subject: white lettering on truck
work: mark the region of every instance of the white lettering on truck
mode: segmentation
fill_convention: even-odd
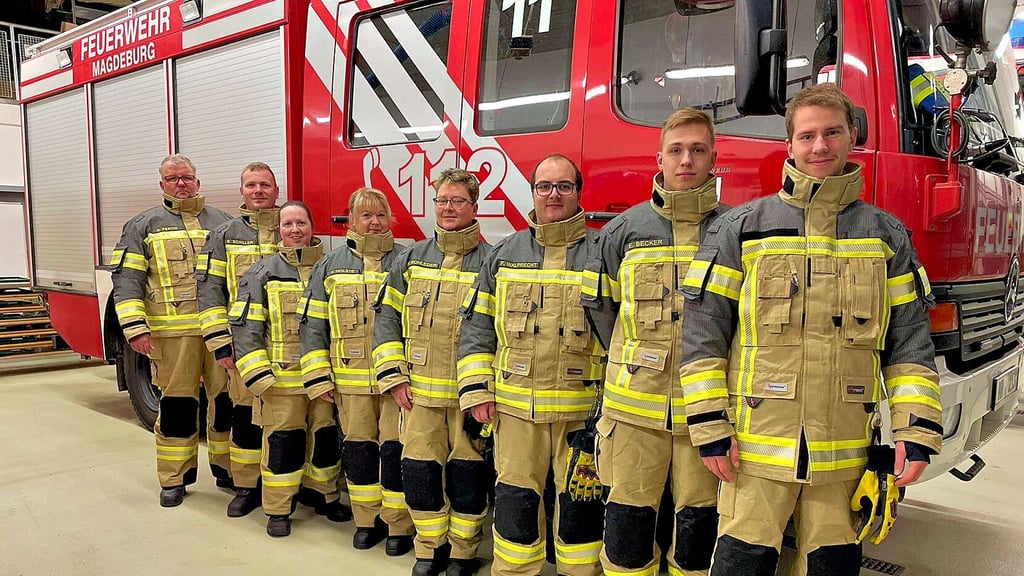
[[[79,53],[82,60],[103,59],[93,63],[93,75],[102,74],[146,62],[155,58],[155,45],[152,41],[144,45],[132,47],[119,53],[114,54],[124,48],[168,32],[171,27],[171,10],[169,6],[164,6],[158,9],[143,13],[91,34],[80,40]]]

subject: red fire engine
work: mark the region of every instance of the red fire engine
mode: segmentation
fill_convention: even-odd
[[[582,204],[599,218],[648,199],[661,120],[677,106],[698,106],[715,118],[721,197],[730,206],[777,190],[786,153],[783,111],[787,97],[818,81],[837,81],[858,107],[860,142],[850,158],[864,166],[866,200],[894,213],[907,224],[940,304],[930,313],[942,382],[945,437],[942,456],[929,470],[934,475],[975,457],[968,479],[983,465],[974,453],[1009,422],[1015,412],[1024,320],[1020,275],[1022,188],[1017,148],[1021,116],[1012,50],[963,23],[983,20],[952,12],[960,3],[936,0],[623,0],[595,2],[572,0],[144,0],[43,43],[23,67],[22,86],[34,284],[47,291],[54,325],[77,352],[118,363],[118,387],[128,390],[143,422],[152,422],[157,396],[149,383],[148,364],[125,345],[113,312],[106,261],[126,219],[156,203],[156,166],[165,154],[181,151],[195,160],[207,202],[232,211],[238,206],[237,173],[251,160],[272,164],[289,198],[301,198],[314,208],[316,230],[324,239],[342,239],[348,195],[361,185],[382,189],[393,202],[396,236],[417,241],[434,229],[428,182],[441,169],[456,165],[477,173],[482,183],[479,217],[484,235],[492,241],[524,226],[531,205],[529,170],[544,156],[556,151],[578,160],[586,182]],[[916,107],[907,64],[924,59],[962,70],[972,88],[955,118],[967,129],[950,131],[949,113]],[[973,34],[991,42],[982,52],[956,44]],[[947,166],[949,131],[957,145]]]

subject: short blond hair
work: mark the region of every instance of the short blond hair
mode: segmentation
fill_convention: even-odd
[[[471,203],[477,203],[479,196],[479,182],[475,175],[465,170],[456,168],[447,168],[441,172],[435,180],[431,184],[435,191],[439,191],[440,187],[445,184],[455,184],[464,186],[467,190],[470,198]]]
[[[361,187],[354,192],[350,198],[349,205],[349,212],[350,216],[354,216],[358,207],[365,207],[369,209],[375,209],[384,211],[389,219],[392,214],[390,207],[384,194],[379,190],[369,187]]]
[[[174,154],[165,157],[161,162],[158,169],[160,176],[163,177],[164,173],[164,168],[170,166],[187,166],[191,169],[193,173],[196,173],[196,166],[188,157],[181,154]]]
[[[787,133],[787,141],[791,141],[794,135],[794,117],[797,110],[802,107],[813,106],[835,110],[843,113],[846,120],[848,131],[852,132],[854,125],[854,109],[851,100],[833,83],[823,83],[803,89],[788,103],[785,117]]]
[[[662,128],[659,146],[663,146],[665,137],[667,132],[679,127],[694,124],[699,124],[706,127],[711,138],[711,143],[714,147],[715,139],[715,133],[714,124],[710,116],[704,111],[691,107],[686,107],[674,111],[666,118]]]
[[[256,162],[252,162],[245,166],[240,176],[240,184],[244,184],[244,177],[246,173],[253,172],[261,172],[265,171],[270,173],[275,185],[277,185],[275,174],[269,165],[263,162],[257,161]]]

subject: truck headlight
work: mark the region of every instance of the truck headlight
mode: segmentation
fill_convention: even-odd
[[[959,427],[961,416],[962,404],[957,404],[944,410],[942,419],[943,439],[947,439],[955,435]]]

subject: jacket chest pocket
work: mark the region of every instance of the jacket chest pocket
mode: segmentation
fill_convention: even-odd
[[[584,309],[580,302],[581,290],[579,285],[567,286],[565,290],[566,298],[563,304],[563,315],[560,329],[563,343],[570,352],[581,353],[586,351],[591,342],[591,336],[589,324],[586,318]]]
[[[432,318],[432,311],[438,294],[436,281],[420,279],[413,279],[410,283],[405,298],[405,310],[403,314],[403,338],[415,338],[421,331],[429,329]]]
[[[365,326],[364,301],[365,289],[362,285],[352,284],[337,284],[334,290],[335,306],[339,330],[343,338],[361,337],[365,335]]]
[[[884,291],[886,287],[885,262],[879,258],[852,258],[841,264],[842,312],[841,334],[845,346],[856,348],[881,349],[881,339],[884,329],[882,316]]]
[[[800,335],[802,307],[799,276],[795,264],[786,256],[763,256],[759,262],[756,283],[757,288],[755,313],[759,342],[770,345],[795,345],[800,343]]]
[[[194,271],[194,261],[192,257],[192,243],[181,239],[168,239],[161,241],[160,251],[156,252],[157,258],[157,269],[160,273],[160,285],[165,287],[177,285],[186,282],[191,282]]]
[[[537,285],[526,283],[511,282],[506,285],[503,306],[504,310],[499,310],[499,317],[509,348],[532,349],[534,344],[534,334],[536,323],[538,293],[541,288]]]
[[[236,283],[242,276],[246,274],[253,265],[260,260],[259,254],[243,253],[235,253],[229,255],[229,266],[234,276]]]
[[[278,318],[282,328],[281,333],[284,340],[293,340],[298,342],[299,324],[297,315],[298,303],[300,292],[296,291],[285,291],[280,293],[278,300]]]
[[[637,264],[633,268],[631,291],[632,291],[632,324],[635,332],[632,339],[649,340],[668,340],[672,337],[671,324],[671,313],[672,299],[668,297],[671,291],[666,284],[666,273],[670,279],[674,268],[669,264],[660,262]]]

